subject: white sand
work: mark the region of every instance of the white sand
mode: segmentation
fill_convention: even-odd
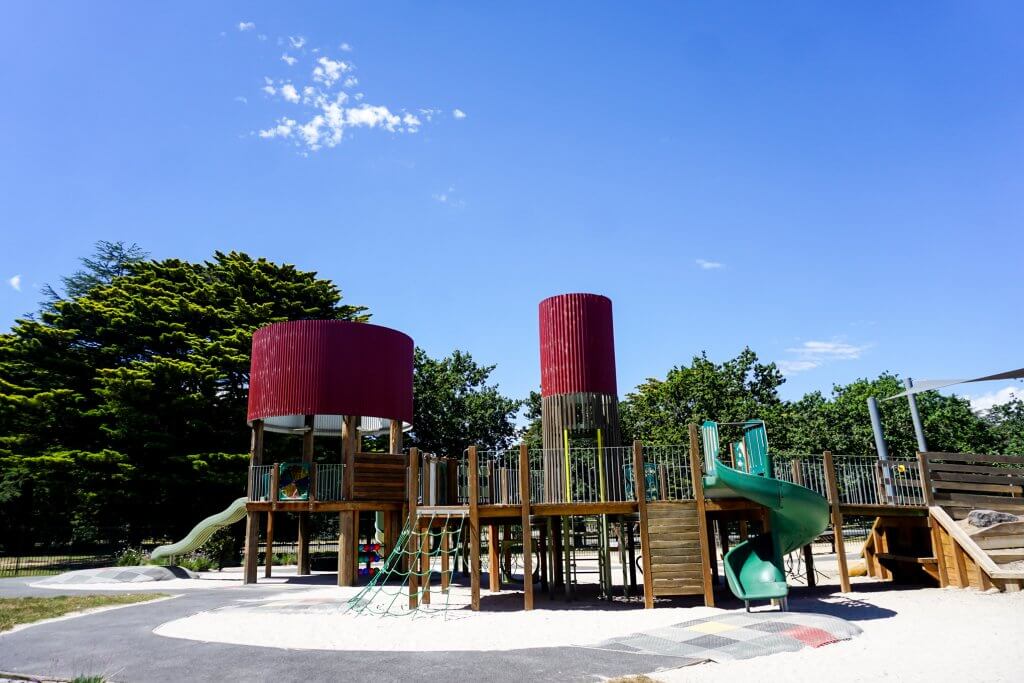
[[[417,651],[467,651],[506,650],[592,644],[606,638],[669,625],[714,614],[722,610],[703,607],[645,610],[635,604],[627,606],[595,602],[567,603],[537,594],[537,610],[522,612],[522,594],[518,591],[504,591],[496,598],[484,589],[485,610],[473,612],[468,609],[469,589],[464,586],[452,587],[451,602],[456,608],[442,611],[443,597],[435,585],[432,609],[405,616],[356,615],[345,608],[345,601],[357,593],[359,589],[330,587],[288,592],[269,599],[204,612],[161,625],[153,632],[163,636],[206,641],[292,649]]]
[[[649,674],[655,680],[666,682],[757,680],[763,681],[813,680],[829,683],[887,680],[935,683],[941,681],[1005,683],[1024,681],[1024,592],[1004,594],[950,588],[887,591],[846,594],[846,598],[895,613],[870,620],[844,615],[863,629],[864,633],[852,640],[825,646],[748,660],[700,665]],[[845,598],[837,594],[832,600],[840,603]]]

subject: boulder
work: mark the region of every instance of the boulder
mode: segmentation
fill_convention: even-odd
[[[998,523],[1020,521],[1021,518],[1013,514],[985,509],[987,510],[973,510],[968,515],[968,522],[973,526],[981,528],[989,527]]]

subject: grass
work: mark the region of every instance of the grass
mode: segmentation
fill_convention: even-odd
[[[0,599],[0,632],[9,630],[18,624],[23,624],[56,617],[66,614],[106,606],[133,604],[153,600],[167,595],[156,593],[145,594],[95,595],[10,598]]]

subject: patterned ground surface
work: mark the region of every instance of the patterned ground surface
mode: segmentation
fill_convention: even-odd
[[[196,574],[178,567],[152,566],[127,566],[80,570],[68,572],[36,581],[37,585],[70,585],[149,582],[171,580],[183,578],[197,578]]]
[[[721,662],[751,658],[810,647],[816,647],[851,638],[861,633],[861,628],[842,619],[825,615],[789,612],[754,613],[736,612],[681,623],[668,627],[604,641],[591,647],[597,649],[652,655],[677,657],[687,661],[681,662],[681,666],[709,661]]]

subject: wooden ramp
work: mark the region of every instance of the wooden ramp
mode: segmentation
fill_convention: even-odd
[[[1012,569],[1006,566],[1024,556],[1024,523],[1016,522],[999,524],[971,534],[939,505],[930,509],[935,547],[942,549],[938,554],[941,585],[987,590],[993,587],[1004,592],[1020,591],[1024,583],[1024,571]]]
[[[655,596],[705,595],[705,576],[701,537],[700,515],[696,501],[652,503],[647,503],[647,511],[653,591]]]

